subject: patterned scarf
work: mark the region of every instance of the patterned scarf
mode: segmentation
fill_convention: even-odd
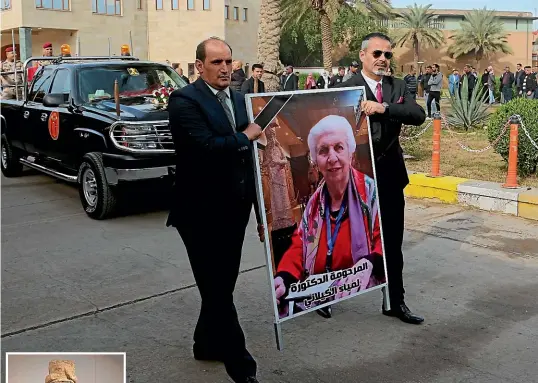
[[[366,175],[352,168],[347,192],[348,204],[347,202],[351,233],[351,248],[353,264],[370,254],[372,249],[374,224],[378,213],[374,180]],[[314,268],[324,221],[325,193],[325,181],[322,181],[308,202],[298,229],[298,233],[301,237],[303,242],[303,269],[306,273],[305,277],[314,274]]]

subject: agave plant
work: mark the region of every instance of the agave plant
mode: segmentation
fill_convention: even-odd
[[[462,84],[461,93],[457,91],[450,97],[451,109],[447,116],[448,123],[452,126],[468,130],[477,126],[483,121],[485,121],[489,114],[488,109],[488,104],[483,103],[484,97],[484,91],[478,83],[476,84],[469,98],[468,85],[468,78],[465,76]]]

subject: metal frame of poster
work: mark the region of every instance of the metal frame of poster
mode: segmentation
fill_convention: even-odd
[[[345,88],[247,94],[246,101],[249,120],[258,124],[265,130],[254,146],[257,197],[265,235],[264,246],[271,292],[277,348],[283,350],[281,324],[286,321],[317,310],[325,312],[334,304],[379,289],[383,291],[383,307],[390,311],[387,273],[379,198],[369,118],[360,110],[361,101],[365,100],[365,87],[358,86]],[[345,189],[339,213],[328,207],[332,190]],[[316,147],[323,138],[325,142],[321,147],[333,156],[331,160],[322,153],[313,160],[309,148],[312,143]],[[347,236],[347,241],[336,242],[340,221],[344,228],[340,237]],[[296,156],[292,158],[291,151],[297,148]],[[331,168],[331,161],[338,164],[336,168]],[[280,266],[287,271],[276,273]],[[288,153],[280,142],[285,141]],[[270,196],[265,196],[264,189],[269,191]],[[271,218],[271,232],[269,228],[269,214]],[[352,154],[350,144],[355,146]],[[340,159],[334,162],[335,154]],[[298,257],[303,261],[298,265]],[[265,209],[270,204],[270,211]]]

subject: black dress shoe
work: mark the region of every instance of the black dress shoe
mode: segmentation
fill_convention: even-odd
[[[405,303],[401,303],[400,305],[393,309],[387,311],[387,310],[383,309],[383,314],[385,315],[399,318],[403,322],[411,324],[421,324],[425,319],[421,317],[412,313]]]
[[[327,306],[316,310],[316,313],[325,318],[328,319],[332,317],[332,310],[331,306]]]

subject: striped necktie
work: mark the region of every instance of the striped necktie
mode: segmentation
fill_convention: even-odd
[[[232,113],[227,103],[226,104],[227,94],[223,91],[218,91],[216,95],[220,102],[229,121],[231,126],[235,132],[236,128]]]

